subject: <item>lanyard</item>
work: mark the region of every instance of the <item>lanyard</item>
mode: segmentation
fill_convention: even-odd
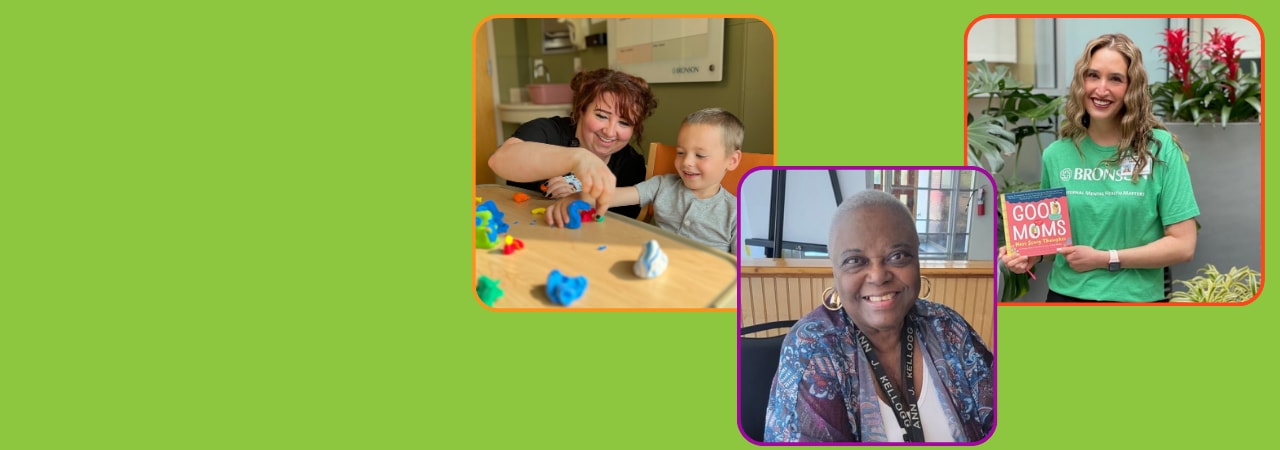
[[[908,320],[904,320],[902,354],[901,361],[903,378],[905,386],[905,395],[900,396],[890,381],[867,337],[855,325],[854,329],[860,345],[870,364],[879,383],[883,390],[888,401],[895,409],[899,425],[903,429],[905,442],[923,442],[924,438],[922,425],[920,419],[914,386],[914,373],[913,362],[915,339],[915,331]]]

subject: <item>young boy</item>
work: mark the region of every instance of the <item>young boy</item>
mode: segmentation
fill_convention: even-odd
[[[740,161],[744,129],[739,119],[732,114],[719,108],[709,108],[692,113],[684,119],[678,132],[675,165],[677,173],[655,176],[634,186],[617,188],[608,206],[647,205],[652,203],[655,222],[659,227],[707,245],[734,253],[736,218],[736,197],[721,187],[721,181],[727,172],[736,168]],[[547,218],[551,225],[567,221],[566,207],[576,198],[564,198],[548,209]]]

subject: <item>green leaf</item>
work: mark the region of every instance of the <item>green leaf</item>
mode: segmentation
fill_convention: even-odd
[[[1014,301],[1023,296],[1029,291],[1029,275],[1025,274],[1015,274],[1002,265],[1000,267],[1001,277],[1004,282],[1000,298],[1000,302]]]
[[[1217,100],[1220,94],[1216,91],[1211,91],[1203,96],[1201,106],[1205,108],[1210,108],[1212,103]]]
[[[1261,104],[1259,99],[1254,97],[1245,98],[1245,102],[1253,107],[1254,110],[1260,115],[1262,109]]]
[[[999,93],[1005,90],[1006,82],[1010,77],[1008,67],[1004,66],[997,66],[993,71],[985,60],[970,63],[970,69],[968,73],[968,80],[969,98],[981,95],[990,95]]]
[[[992,173],[996,173],[1003,169],[1004,163],[1003,159],[1004,155],[1013,154],[1016,150],[1014,143],[1015,135],[1006,129],[1003,119],[986,115],[978,115],[967,129],[968,142],[971,153],[978,157],[970,160]]]
[[[1175,291],[1171,298],[1195,302],[1241,302],[1246,301],[1256,296],[1259,288],[1258,281],[1262,274],[1247,267],[1232,267],[1226,274],[1222,273],[1212,264],[1207,264],[1196,272],[1201,274],[1189,280],[1178,280],[1174,282],[1187,290]]]
[[[1062,105],[1064,100],[1064,97],[1059,97],[1052,100],[1026,112],[1021,116],[1035,121],[1048,119],[1056,116]]]

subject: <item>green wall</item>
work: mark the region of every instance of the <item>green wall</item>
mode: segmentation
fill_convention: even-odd
[[[743,151],[759,153],[774,153],[774,36],[768,25],[758,19],[725,19],[724,77],[720,82],[664,83],[651,85],[660,105],[645,123],[644,139],[639,146],[640,153],[646,153],[650,142],[675,143],[680,121],[688,114],[699,109],[716,106],[732,112],[742,120],[746,129]],[[580,57],[583,70],[608,67],[607,47],[592,47],[576,52],[544,54],[541,49],[542,19],[493,19],[495,71],[499,86],[500,102],[510,102],[509,89],[544,80],[532,80],[532,60],[541,59],[551,75],[551,83],[568,83],[573,76],[573,57]],[[516,130],[517,125],[503,123],[503,134],[508,137]],[[591,26],[591,33],[606,32],[606,24],[602,22]]]

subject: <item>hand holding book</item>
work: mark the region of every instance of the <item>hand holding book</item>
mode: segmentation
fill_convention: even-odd
[[[1010,253],[1007,247],[999,247],[999,257],[1001,262],[1014,273],[1019,274],[1026,273],[1030,275],[1033,280],[1037,278],[1030,269],[1043,260],[1044,256],[1029,256],[1024,254]]]

